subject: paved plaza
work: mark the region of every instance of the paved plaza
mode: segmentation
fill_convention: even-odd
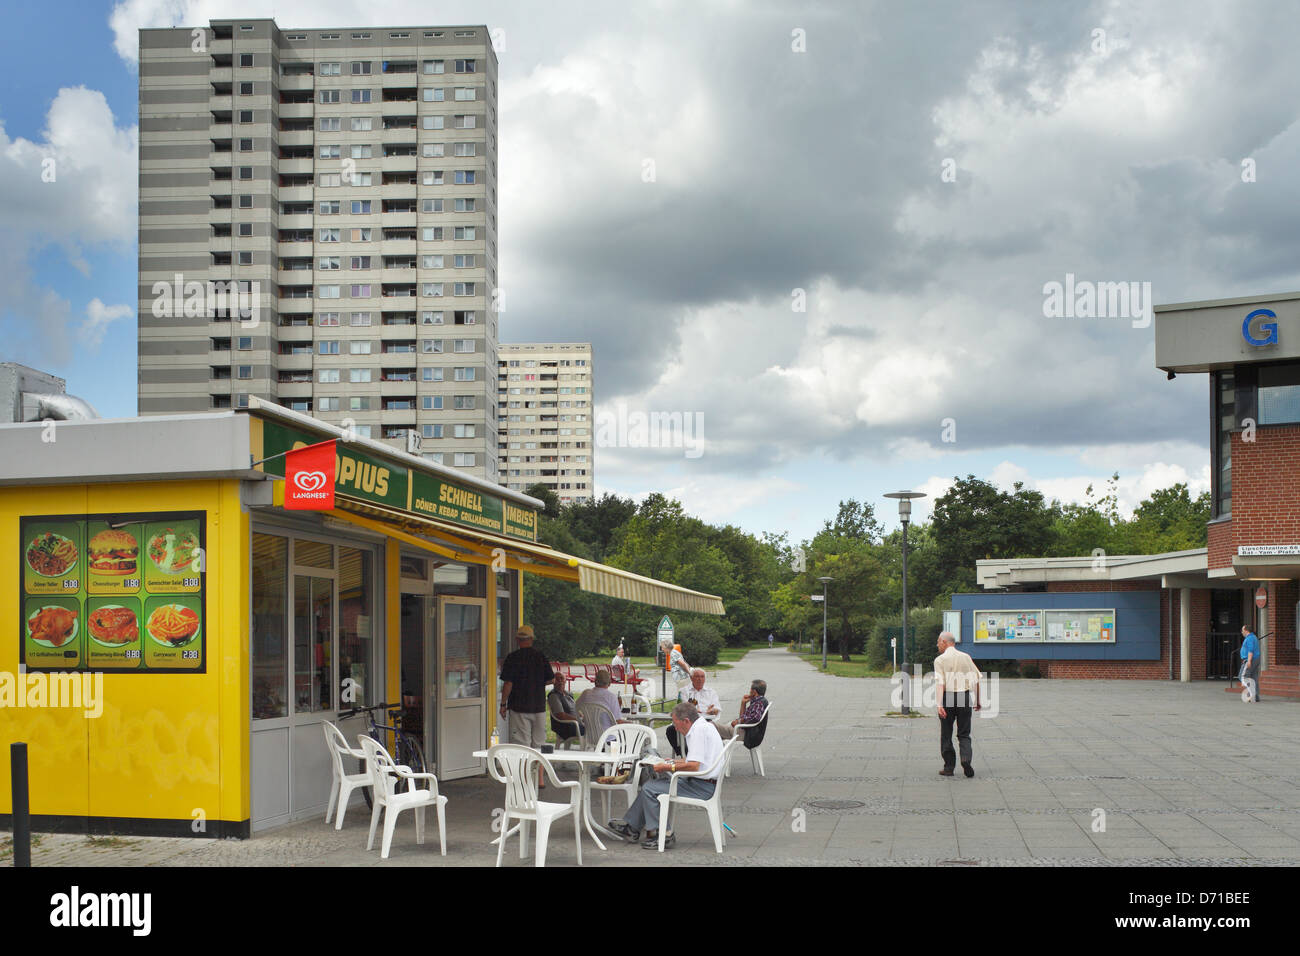
[[[828,677],[784,650],[757,650],[711,680],[731,713],[752,677],[766,679],[775,710],[763,749],[768,776],[756,777],[742,749],[723,788],[724,818],[736,832],[721,855],[715,854],[703,811],[682,810],[675,824],[679,845],[663,855],[619,842],[602,852],[584,838],[584,865],[1044,865],[1297,865],[1300,854],[1300,703],[1275,700],[1249,706],[1214,682],[1011,680],[998,683],[997,716],[973,720],[975,778],[941,777],[934,709],[923,718],[890,718],[890,681]],[[248,841],[42,835],[32,854],[34,865],[184,866],[493,865],[492,812],[502,802],[502,788],[485,777],[447,782],[448,855],[440,857],[432,825],[425,846],[415,844],[413,815],[403,814],[388,862],[364,848],[370,814],[363,805],[352,807],[340,832],[315,819],[267,831]],[[571,824],[563,820],[552,829],[547,865],[574,864]],[[515,839],[507,849],[507,865],[520,866]]]

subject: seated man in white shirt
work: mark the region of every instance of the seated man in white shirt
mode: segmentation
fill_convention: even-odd
[[[687,777],[679,779],[677,794],[704,800],[712,796],[723,769],[721,763],[723,744],[716,727],[701,717],[695,705],[687,702],[677,704],[671,714],[675,730],[684,737],[691,759],[666,761],[654,765],[655,772],[706,771],[703,777]],[[622,820],[611,820],[608,827],[629,842],[637,842],[643,827],[658,824],[660,810],[658,796],[669,791],[670,779],[653,779],[644,785]],[[658,830],[649,828],[642,846],[648,849],[658,849]],[[665,839],[665,850],[675,844],[675,835],[668,833]]]
[[[620,645],[610,663],[610,669],[612,678],[616,681],[623,681],[627,670],[628,660],[625,656],[624,648]]]
[[[705,686],[706,672],[701,668],[695,668],[690,672],[691,686],[679,692],[679,702],[689,702],[695,704],[702,715],[718,715],[720,711],[719,695],[713,690]],[[682,756],[677,733],[671,725],[666,732],[666,736],[675,756]]]

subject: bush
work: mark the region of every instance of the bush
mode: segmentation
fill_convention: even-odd
[[[675,641],[681,646],[683,655],[692,666],[710,666],[718,662],[720,652],[725,645],[724,630],[709,619],[684,619],[675,625]]]
[[[1033,662],[1030,662],[1023,665],[1020,669],[1020,677],[1028,679],[1041,679],[1042,675],[1039,665]]]
[[[1015,659],[981,659],[976,662],[982,674],[998,674],[1000,678],[1015,678],[1025,676],[1022,672],[1020,662]]]

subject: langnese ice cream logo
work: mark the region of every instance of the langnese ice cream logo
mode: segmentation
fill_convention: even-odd
[[[298,492],[316,497],[323,497],[320,495],[312,495],[326,485],[328,478],[323,471],[299,471],[293,475],[292,480]]]

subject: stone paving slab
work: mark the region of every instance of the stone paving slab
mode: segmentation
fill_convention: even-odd
[[[753,676],[765,679],[776,708],[763,750],[768,776],[756,777],[744,752],[739,753],[723,792],[724,816],[736,832],[721,855],[715,852],[703,812],[683,811],[676,824],[679,844],[666,855],[619,843],[601,851],[583,837],[584,866],[924,865],[979,866],[1179,866],[1296,865],[1300,855],[1300,703],[1274,700],[1247,706],[1212,682],[1007,680],[997,683],[997,715],[973,720],[975,779],[940,777],[936,718],[890,719],[889,680],[832,678],[783,650],[756,650],[731,669],[709,679],[731,712]],[[32,863],[47,866],[494,866],[491,823],[502,789],[483,777],[442,783],[449,800],[447,856],[441,857],[432,821],[423,847],[415,843],[413,817],[403,814],[389,861],[363,849],[370,816],[362,804],[350,809],[340,832],[314,818],[266,831],[247,841],[40,834]],[[571,825],[561,821],[552,831],[547,865],[576,865]],[[504,866],[526,866],[515,839],[506,848]],[[1102,810],[1106,829],[1093,830]],[[8,857],[0,839],[0,864]]]

